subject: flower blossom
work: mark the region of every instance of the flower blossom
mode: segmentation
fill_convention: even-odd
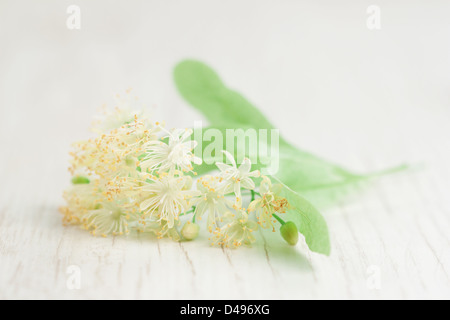
[[[231,165],[219,162],[216,163],[217,166],[221,172],[220,172],[219,176],[225,180],[224,193],[226,194],[234,192],[236,196],[236,202],[235,204],[239,209],[242,205],[241,188],[252,190],[255,188],[255,183],[251,178],[260,176],[259,170],[251,171],[251,162],[249,158],[244,158],[243,162],[238,168],[233,156],[227,151],[223,151],[227,158],[231,163]]]
[[[178,129],[168,133],[168,135],[161,140],[163,141],[150,141],[144,145],[146,153],[141,163],[142,169],[152,172],[156,170],[160,172],[169,171],[176,169],[181,170],[184,172],[189,172],[193,170],[192,163],[197,164],[201,164],[202,160],[194,155],[192,151],[196,146],[198,142],[191,140],[185,141],[192,135],[193,131],[190,129]],[[167,143],[163,142],[164,138],[168,139]]]

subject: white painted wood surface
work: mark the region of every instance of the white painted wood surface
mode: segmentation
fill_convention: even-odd
[[[0,253],[0,298],[78,299],[83,298],[175,299],[188,298],[254,299],[335,298],[450,298],[450,125],[450,59],[448,1],[362,1],[236,1],[128,1],[113,5],[106,1],[23,1],[1,1],[0,6]],[[68,152],[71,142],[87,137],[87,129],[95,110],[115,92],[130,88],[154,109],[155,117],[165,118],[170,125],[187,127],[201,117],[178,96],[171,79],[173,65],[187,56],[204,60],[216,68],[230,86],[237,88],[267,114],[289,140],[305,149],[360,172],[377,170],[404,162],[420,165],[420,170],[381,179],[352,198],[324,211],[332,237],[332,254],[329,258],[309,253],[304,244],[291,248],[278,241],[263,240],[252,248],[225,250],[209,247],[207,241],[176,243],[143,235],[126,238],[95,238],[75,227],[63,227],[57,208],[62,204],[61,192],[68,186]],[[382,12],[382,30],[369,32],[366,27],[366,7],[377,2]],[[65,27],[66,7],[76,2],[82,10],[81,30],[71,31]],[[76,265],[81,272],[81,289],[69,290],[67,269]],[[370,286],[378,270],[381,288]]]

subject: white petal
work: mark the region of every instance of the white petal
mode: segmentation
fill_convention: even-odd
[[[255,188],[255,184],[253,180],[249,178],[245,178],[241,180],[241,185],[243,188],[253,190]]]
[[[260,199],[257,199],[253,201],[248,205],[248,211],[251,212],[255,211],[257,206],[259,206],[261,201]]]
[[[260,185],[260,190],[259,190],[261,194],[264,194],[269,192],[271,187],[271,183],[269,179],[268,178],[264,178]]]
[[[233,169],[233,167],[229,165],[219,162],[216,162],[216,166],[218,167],[220,171],[225,172],[231,169]]]
[[[261,175],[259,170],[255,170],[255,171],[250,172],[246,175],[249,177],[259,177]]]
[[[223,192],[225,195],[233,192],[234,190],[234,184],[236,183],[232,182],[229,182],[224,188]]]
[[[202,165],[202,159],[198,157],[195,157],[194,155],[193,160],[194,164],[200,165],[201,163]]]
[[[190,151],[194,149],[197,145],[197,141],[191,140],[193,141],[188,141],[183,143],[183,146],[187,148]]]
[[[196,218],[198,218],[202,217],[205,212],[206,212],[207,208],[207,203],[203,201],[204,202],[199,203],[199,204],[196,208],[195,212]]]
[[[153,202],[154,204],[154,200],[153,198],[149,198],[149,199],[143,201],[140,205],[140,210],[144,211],[145,210],[149,208],[152,204]]]
[[[187,138],[192,135],[193,131],[192,129],[187,129],[189,130],[185,130],[185,131],[182,135],[180,140],[183,141]]]
[[[176,128],[171,131],[171,138],[175,141],[179,141],[181,136],[182,136],[184,132],[185,134],[185,129],[180,128]]]
[[[234,182],[234,192],[236,196],[240,198],[241,196],[241,189],[240,182],[236,182],[235,184]]]
[[[251,163],[250,159],[246,158],[245,158],[239,168],[241,175],[246,176],[249,172],[251,168]]]
[[[232,165],[232,166],[236,168],[237,166],[234,158],[232,154],[225,150],[222,150],[222,153],[224,153],[226,157],[230,162]]]

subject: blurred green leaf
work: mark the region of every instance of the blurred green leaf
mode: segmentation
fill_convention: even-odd
[[[239,93],[226,87],[215,71],[203,63],[195,60],[186,60],[179,63],[174,69],[174,79],[177,87],[182,96],[195,108],[201,112],[210,122],[210,128],[215,128],[221,131],[225,141],[225,130],[234,128],[273,129],[275,128],[262,113]],[[327,194],[322,191],[332,188],[334,192],[373,176],[355,174],[343,168],[297,148],[293,146],[280,136],[279,171],[275,176],[292,189],[298,192],[305,192],[314,197],[315,193]],[[215,169],[214,165],[203,164],[196,170],[201,174]],[[207,147],[208,143],[203,141],[202,152]],[[227,150],[232,154],[237,155],[236,150]],[[256,164],[253,168],[260,169],[260,165]],[[399,167],[398,170],[402,170],[406,167]],[[223,140],[224,150],[226,145]]]
[[[202,112],[214,127],[233,128],[247,127],[271,129],[274,128],[262,113],[242,96],[235,91],[228,89],[223,83],[216,72],[202,62],[191,60],[187,60],[180,63],[175,67],[174,74],[174,79],[178,89],[182,96],[195,108]]]

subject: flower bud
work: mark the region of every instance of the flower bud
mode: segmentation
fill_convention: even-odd
[[[189,240],[193,240],[198,237],[200,227],[199,225],[190,221],[188,221],[183,227],[181,231],[181,233],[184,239]]]
[[[294,246],[297,244],[299,236],[298,235],[298,230],[296,226],[292,221],[289,221],[280,227],[280,232],[284,240],[290,245]]]
[[[77,176],[73,177],[71,181],[72,181],[72,184],[89,184],[90,182],[89,178],[88,178],[84,176]]]

